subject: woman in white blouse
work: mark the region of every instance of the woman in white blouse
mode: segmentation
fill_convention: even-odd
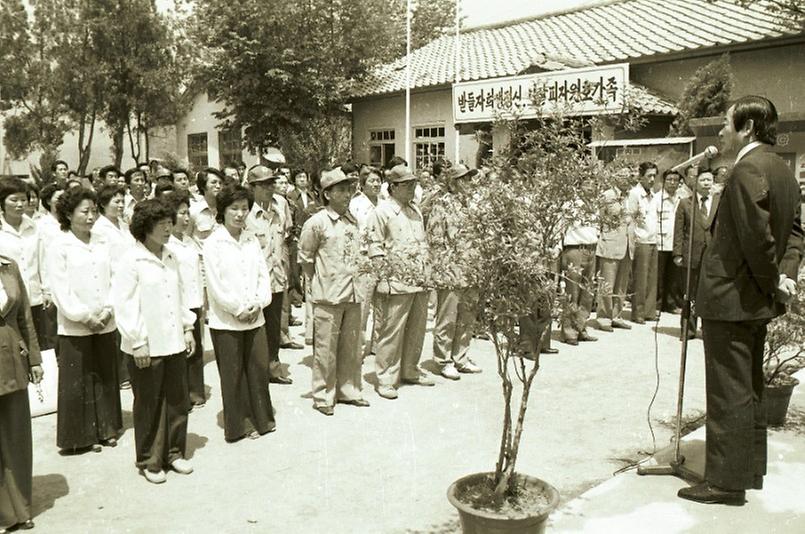
[[[164,199],[172,209],[176,219],[168,245],[173,251],[179,262],[179,267],[182,279],[183,304],[193,312],[195,319],[193,330],[195,345],[195,351],[187,358],[187,374],[189,399],[192,406],[199,408],[204,406],[206,401],[203,367],[203,282],[201,264],[201,251],[195,241],[185,234],[190,222],[189,211],[190,198],[188,191],[175,191],[168,194]]]
[[[46,258],[51,289],[57,309],[58,336],[57,353],[59,368],[57,431],[57,446],[66,453],[90,450],[100,452],[100,445],[115,446],[123,427],[120,400],[117,362],[113,355],[117,353],[116,328],[110,296],[111,274],[111,259],[108,244],[96,236],[92,229],[97,218],[96,197],[94,191],[81,187],[73,187],[60,196],[56,207],[57,215],[62,231]]]
[[[126,356],[134,395],[133,412],[137,466],[149,482],[158,484],[166,481],[165,470],[171,469],[181,474],[190,474],[194,470],[185,457],[189,406],[186,379],[186,359],[194,350],[193,325],[196,318],[184,303],[179,261],[172,249],[166,246],[171,236],[175,212],[166,202],[151,199],[140,202],[134,207],[130,230],[137,242],[125,255],[113,277],[112,296],[117,326],[121,336],[121,350]]]
[[[271,297],[269,274],[257,237],[243,229],[253,203],[251,192],[239,185],[223,189],[216,197],[216,219],[219,225],[204,242],[203,253],[209,303],[209,325],[221,382],[223,403],[225,438],[230,442],[246,437],[254,439],[276,429],[269,391],[268,355],[267,340],[263,329],[264,321],[262,310],[270,303]],[[250,420],[252,428],[246,426]]]

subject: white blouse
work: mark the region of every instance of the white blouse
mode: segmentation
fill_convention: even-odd
[[[36,222],[37,227],[42,245],[41,247],[40,266],[40,278],[43,295],[51,296],[51,286],[48,273],[48,267],[49,265],[48,256],[59,239],[64,233],[61,229],[58,221],[52,214],[45,212]]]
[[[203,255],[209,302],[208,324],[211,329],[228,330],[248,330],[260,327],[264,324],[264,316],[260,312],[252,323],[243,323],[236,318],[242,312],[251,304],[257,305],[262,311],[271,301],[270,276],[258,240],[251,232],[242,231],[239,240],[235,240],[223,225],[219,225],[204,242]]]
[[[43,304],[42,286],[40,270],[42,251],[40,235],[35,223],[27,215],[23,215],[19,230],[17,230],[3,219],[0,231],[0,254],[8,257],[17,262],[25,284],[31,307]]]
[[[181,240],[171,235],[168,245],[177,257],[179,264],[179,268],[182,281],[183,303],[191,310],[203,307],[203,279],[201,263],[201,252],[195,241],[186,236]]]
[[[136,243],[125,255],[113,277],[111,295],[117,327],[121,335],[121,350],[127,354],[133,354],[134,350],[146,345],[150,357],[167,356],[186,352],[184,332],[193,328],[195,317],[183,300],[182,282],[179,260],[171,248],[163,246],[162,259],[158,258],[140,243]]]
[[[107,309],[112,312],[110,293],[112,271],[109,245],[92,231],[89,245],[83,242],[71,232],[64,232],[57,239],[52,249],[47,252],[48,273],[52,294],[58,310],[58,334],[68,336],[83,336],[113,332],[116,328],[114,318],[110,319],[102,331],[94,332],[82,323],[93,314]]]
[[[109,246],[112,259],[116,262],[121,260],[127,252],[136,242],[129,230],[129,227],[122,219],[118,221],[119,227],[114,225],[107,217],[100,215],[93,226],[92,231],[100,237],[107,241]]]

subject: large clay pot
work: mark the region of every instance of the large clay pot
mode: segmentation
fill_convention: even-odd
[[[767,414],[767,424],[773,426],[782,426],[785,422],[786,418],[791,396],[794,388],[799,382],[794,378],[794,383],[778,386],[767,386],[765,392],[765,398]]]
[[[536,515],[517,519],[510,519],[504,516],[474,509],[469,505],[459,500],[455,495],[467,484],[472,483],[483,477],[487,477],[491,473],[477,473],[460,478],[450,486],[447,493],[449,501],[458,509],[463,533],[468,534],[544,534],[549,514],[559,505],[559,493],[553,486],[537,478],[524,475],[516,475],[533,487],[538,487],[548,498],[550,504]]]

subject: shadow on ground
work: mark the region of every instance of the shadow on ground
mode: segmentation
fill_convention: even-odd
[[[48,474],[33,477],[33,514],[34,518],[53,507],[56,500],[69,494],[69,486],[65,477],[60,474]]]
[[[197,434],[193,433],[188,433],[187,438],[186,455],[185,455],[187,459],[192,459],[194,454],[196,450],[203,448],[210,439],[205,436],[201,436]]]

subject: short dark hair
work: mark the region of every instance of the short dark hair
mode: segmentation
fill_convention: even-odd
[[[137,241],[144,243],[147,235],[153,231],[157,223],[162,220],[168,219],[175,224],[176,220],[176,213],[167,203],[160,199],[157,198],[153,199],[148,199],[138,203],[134,209],[129,227],[130,232]]]
[[[387,169],[390,169],[398,165],[403,165],[408,166],[408,164],[406,160],[399,156],[395,156],[390,159],[387,165]]]
[[[51,200],[54,194],[59,191],[63,191],[63,187],[58,184],[54,183],[49,183],[42,188],[40,195],[40,200],[44,208],[49,212],[51,211]]]
[[[178,213],[179,207],[183,204],[190,206],[190,194],[186,191],[173,190],[159,199],[167,204],[173,210],[174,214]]]
[[[350,161],[345,163],[341,166],[341,170],[344,174],[348,174],[359,171],[359,167],[355,163]]]
[[[253,193],[248,189],[240,185],[234,185],[223,189],[216,195],[216,222],[224,224],[224,214],[226,209],[232,204],[237,201],[243,200],[247,200],[249,211],[252,208],[254,201]]]
[[[166,183],[157,183],[154,190],[154,198],[161,198],[163,193],[175,191],[175,188],[172,182]]]
[[[28,193],[25,182],[19,178],[11,177],[0,179],[0,211],[5,212],[5,200],[10,196],[14,194],[21,193],[25,194],[28,198]]]
[[[226,183],[226,179],[224,175],[217,169],[210,167],[198,172],[196,178],[197,186],[199,191],[202,195],[206,193],[206,188],[209,175],[215,175],[221,180],[222,184]]]
[[[370,166],[365,166],[361,168],[359,178],[360,176],[360,184],[363,189],[365,185],[369,175],[374,174],[380,178],[382,183],[382,175],[380,170],[374,167]]]
[[[104,179],[105,179],[107,173],[112,171],[116,172],[119,176],[121,173],[119,169],[116,166],[112,165],[109,165],[102,167],[99,172],[99,176]]]
[[[667,170],[663,172],[662,177],[663,183],[670,176],[675,175],[681,180],[682,180],[682,176],[679,171],[678,171],[671,169],[667,169]]]
[[[82,187],[83,185],[80,179],[78,178],[72,178],[65,181],[65,187],[69,189],[70,188],[74,187],[73,184],[75,184],[75,186]]]
[[[105,214],[105,210],[108,205],[115,195],[125,195],[125,191],[123,187],[119,185],[104,185],[97,190],[97,202],[99,211],[103,214]]]
[[[435,176],[440,176],[444,170],[451,167],[452,163],[448,160],[440,158],[432,164],[432,171]]]
[[[654,162],[646,161],[639,164],[638,172],[639,170],[639,176],[643,177],[649,170],[653,169],[657,170],[658,168]]]
[[[733,126],[736,131],[743,129],[749,120],[753,120],[753,133],[758,141],[771,145],[775,145],[776,143],[778,116],[777,111],[773,103],[765,97],[750,95],[738,99],[733,105]]]
[[[185,175],[189,180],[190,176],[190,175],[187,169],[182,168],[178,168],[174,170],[173,169],[172,173],[175,182],[175,176],[178,174],[185,174]]]
[[[59,199],[56,206],[57,218],[59,222],[61,230],[66,232],[70,230],[71,222],[70,218],[77,207],[85,200],[89,200],[97,205],[97,197],[93,190],[81,186],[67,189]]]
[[[55,172],[57,167],[59,164],[63,164],[67,169],[69,169],[69,165],[63,160],[55,160],[51,165],[51,172]]]
[[[25,182],[27,195],[30,202],[32,194],[37,196],[37,200],[40,196],[40,189],[37,184],[30,182]]]
[[[127,170],[124,175],[125,184],[130,185],[132,179],[134,174],[139,173],[143,175],[143,179],[146,180],[146,175],[142,168],[136,167]]]

